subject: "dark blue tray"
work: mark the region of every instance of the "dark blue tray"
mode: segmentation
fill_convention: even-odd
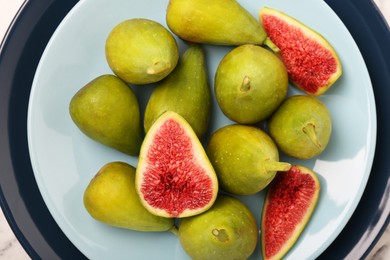
[[[39,192],[31,166],[27,141],[27,111],[31,86],[37,65],[44,49],[52,34],[63,18],[77,2],[77,0],[30,0],[25,4],[17,15],[0,49],[0,204],[12,229],[27,252],[34,259],[81,259],[85,258],[66,237],[51,216]],[[325,0],[343,21],[353,36],[366,62],[373,85],[377,108],[378,131],[376,153],[371,174],[362,198],[351,219],[338,237],[320,257],[320,259],[365,258],[382,234],[389,222],[390,206],[389,200],[390,192],[390,115],[390,33],[389,28],[373,3],[368,0]]]

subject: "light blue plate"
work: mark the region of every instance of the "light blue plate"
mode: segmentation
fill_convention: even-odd
[[[79,250],[91,259],[188,259],[177,238],[172,233],[144,233],[115,228],[101,224],[91,218],[84,208],[82,199],[84,190],[97,171],[106,163],[117,160],[124,161],[136,166],[137,160],[96,143],[81,133],[73,123],[68,112],[68,106],[71,98],[80,88],[97,76],[111,72],[106,62],[104,52],[105,39],[112,28],[125,19],[139,17],[152,19],[165,25],[165,12],[168,1],[136,0],[85,0],[78,3],[63,21],[52,37],[41,59],[33,83],[28,114],[28,138],[31,160],[37,182],[45,202],[58,225]],[[328,148],[316,159],[301,161],[282,156],[281,160],[302,164],[313,169],[319,176],[322,188],[319,203],[307,227],[291,251],[287,254],[287,259],[314,259],[325,250],[345,226],[360,200],[369,175],[374,155],[376,136],[376,117],[374,97],[371,84],[365,64],[353,39],[341,21],[322,0],[265,0],[261,1],[240,1],[257,19],[260,8],[266,5],[286,12],[322,34],[335,47],[343,66],[343,75],[327,93],[319,97],[330,109],[333,120],[333,132]],[[212,87],[215,70],[220,60],[230,47],[205,46],[210,83]],[[249,205],[259,222],[264,196],[264,192],[257,195],[241,198]],[[211,131],[231,122],[224,117],[215,102]],[[142,98],[141,103],[144,107],[153,86],[137,86],[136,91]],[[291,85],[289,95],[303,94]],[[262,258],[259,245],[252,258]],[[186,45],[178,39],[181,51],[185,51]]]

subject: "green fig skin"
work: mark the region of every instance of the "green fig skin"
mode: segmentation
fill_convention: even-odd
[[[139,104],[137,99],[132,89],[124,82],[116,76],[107,74],[98,77],[88,83],[77,92],[72,98],[69,105],[69,112],[73,121],[84,134],[96,141],[126,154],[133,156],[138,155],[143,137]]]
[[[281,151],[292,157],[300,159],[309,159],[320,155],[326,148],[330,139],[332,131],[332,121],[330,113],[324,103],[314,96],[301,95],[297,95],[286,99],[272,116],[269,121],[268,128],[271,136]]]
[[[177,64],[179,56],[179,52],[176,40],[170,32],[162,25],[152,20],[139,18],[134,18],[123,21],[113,28],[107,38],[105,48],[106,58],[109,65],[113,72],[124,81],[131,84],[147,84],[156,82],[164,78],[174,69]]]
[[[222,111],[227,117],[236,122],[242,124],[253,124],[266,119],[277,109],[287,95],[288,87],[288,77],[287,70],[283,63],[275,54],[260,46],[246,44],[235,48],[227,54],[221,61],[217,69],[215,76],[214,89],[216,98]]]
[[[174,228],[174,223],[173,219],[169,219],[156,216],[150,213],[143,207],[135,190],[135,168],[127,163],[121,162],[110,162],[103,166],[93,178],[85,190],[83,199],[85,207],[89,214],[95,219],[105,224],[121,228],[139,231],[148,231],[153,232],[167,231]]]
[[[192,42],[220,45],[239,45],[247,43],[258,44],[262,44],[265,40],[267,36],[263,28],[255,18],[235,0],[215,0],[211,1],[205,0],[170,0],[167,8],[166,19],[167,25],[176,35],[185,40]]]
[[[249,195],[254,194],[264,189],[274,178],[278,170],[288,170],[291,166],[289,163],[279,162],[279,155],[278,150],[274,142],[265,132],[258,128],[250,126],[234,124],[226,126],[219,129],[212,135],[206,148],[207,154],[217,174],[220,188],[232,194],[239,195]]]
[[[183,248],[190,257],[195,260],[206,259],[220,260],[231,259],[246,259],[253,254],[258,242],[258,228],[255,218],[249,208],[242,202],[230,196],[220,194],[217,199],[212,208],[202,214],[192,217],[181,219],[180,222],[178,235]]]
[[[173,111],[181,115],[191,126],[199,138],[203,137],[208,128],[211,111],[211,92],[207,76],[204,53],[202,47],[197,44],[191,44],[185,52],[174,71],[164,79],[157,83],[156,87],[153,91],[146,107],[144,119],[144,128],[146,133],[151,126],[160,115],[166,111]]]

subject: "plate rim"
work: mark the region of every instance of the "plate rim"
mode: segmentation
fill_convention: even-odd
[[[46,61],[53,62],[53,58],[57,56],[53,49],[59,51],[57,46],[62,44],[56,39],[70,36],[66,33],[72,32],[74,27],[68,24],[74,25],[73,19],[78,20],[82,14],[80,16],[80,10],[85,11],[91,8],[91,1],[85,0],[77,3],[65,17],[55,31],[45,49],[37,68],[33,82],[31,91],[28,114],[28,142],[33,171],[43,198],[54,218],[62,230],[81,252],[85,253],[89,258],[94,255],[93,249],[85,241],[86,236],[72,230],[76,230],[77,223],[69,224],[70,216],[65,214],[60,213],[64,208],[58,204],[62,202],[51,199],[52,195],[50,191],[50,184],[57,185],[50,180],[50,173],[49,175],[40,169],[48,166],[53,170],[53,165],[43,157],[38,158],[39,154],[38,149],[42,146],[31,137],[39,136],[40,130],[34,122],[34,118],[39,118],[43,111],[49,108],[42,107],[36,100],[41,98],[38,93],[42,93],[41,83],[46,86],[45,82],[50,79],[45,78],[46,73],[42,73],[43,69],[50,69]],[[333,233],[327,233],[326,239],[322,244],[317,242],[319,248],[313,252],[312,256],[318,256],[337,236],[341,231],[352,215],[357,206],[365,188],[371,169],[374,155],[376,135],[376,124],[375,101],[373,94],[372,86],[366,65],[358,48],[353,56],[346,56],[355,59],[359,65],[358,70],[362,69],[364,76],[362,79],[366,87],[361,90],[364,94],[360,97],[367,103],[367,118],[370,123],[367,133],[362,135],[363,139],[364,147],[369,151],[363,160],[368,163],[364,165],[363,176],[354,195],[351,199],[352,203],[348,203],[348,211],[342,211],[343,218],[334,217],[337,224]],[[325,2],[318,0],[313,3],[313,7],[317,7],[326,12],[331,21],[341,20]],[[340,29],[345,35],[347,41],[354,41],[348,31],[346,31],[343,24],[337,24]],[[43,125],[43,130],[50,130]],[[353,49],[357,48],[357,44],[350,42],[355,45]],[[42,88],[46,90],[50,90],[50,88]],[[43,153],[46,151],[42,150],[39,152]],[[105,3],[103,0],[98,3]],[[101,34],[97,34],[98,39]],[[56,189],[51,189],[53,193]],[[305,0],[299,2],[305,3]],[[40,138],[40,142],[44,141]]]
[[[7,203],[4,201],[3,200],[4,198],[1,189],[0,192],[0,200],[3,211],[7,211],[5,213],[5,214],[8,221],[12,224],[15,224],[10,226],[14,228],[13,229],[16,235],[22,236],[23,234],[19,232],[17,232],[17,225],[15,228],[16,223],[13,220],[12,212],[9,211],[8,213],[7,209]],[[18,19],[20,18],[16,17],[15,19],[15,23],[11,29],[10,31],[11,33],[14,28],[15,24],[17,24],[19,20]],[[27,12],[26,10],[26,6],[19,12],[24,13],[22,12]],[[6,37],[4,41],[6,44],[8,40],[9,42],[8,36],[10,35],[7,35],[7,39]],[[387,219],[386,223],[390,222],[389,221],[389,217],[387,217]],[[23,241],[25,240],[20,237],[20,240]],[[3,47],[3,42],[1,46]],[[19,13],[18,16],[20,15]],[[2,47],[1,50],[3,49]],[[27,240],[26,242],[28,243]],[[4,206],[5,205],[6,205],[5,207]],[[5,210],[3,209],[5,208]],[[15,231],[16,229],[16,233]]]

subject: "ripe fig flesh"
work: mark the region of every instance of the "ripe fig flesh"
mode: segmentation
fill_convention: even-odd
[[[259,11],[260,20],[268,35],[272,42],[278,47],[280,56],[287,68],[292,83],[308,94],[317,96],[322,94],[342,75],[342,68],[339,57],[334,49],[331,45],[323,36],[292,17],[278,10],[266,7]]]
[[[142,204],[152,213],[159,216],[171,218],[176,217],[186,217],[202,213],[211,207],[215,200],[218,192],[218,181],[214,170],[205,152],[203,147],[195,133],[187,121],[178,114],[172,111],[167,111],[156,120],[147,133],[141,148],[136,174],[136,188],[141,200]]]
[[[291,249],[307,224],[317,204],[320,192],[320,183],[316,174],[311,170],[303,166],[297,165],[293,165],[289,171],[283,172],[278,172],[275,178],[271,183],[264,202],[261,223],[261,240],[263,259],[282,259],[287,252]]]

